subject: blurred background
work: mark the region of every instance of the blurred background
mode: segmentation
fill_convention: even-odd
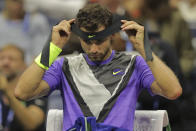
[[[0,63],[5,63],[0,65],[0,74],[4,76],[8,84],[14,79],[10,79],[3,74],[4,70],[11,72],[13,78],[17,78],[21,73],[23,71],[18,72],[19,69],[11,65],[18,62],[13,57],[18,54],[11,55],[4,53],[4,48],[8,45],[14,45],[24,51],[24,61],[23,65],[28,65],[32,63],[34,58],[40,53],[51,32],[52,26],[56,25],[61,20],[75,18],[78,10],[88,3],[98,2],[110,9],[112,13],[126,16],[127,19],[136,21],[140,24],[145,25],[148,30],[152,49],[175,73],[178,77],[183,89],[183,95],[178,99],[174,101],[167,100],[159,96],[152,97],[145,91],[142,92],[139,98],[137,105],[137,110],[167,110],[169,117],[172,131],[196,131],[196,56],[196,0],[0,0]],[[15,112],[13,106],[11,106],[9,97],[0,89],[1,93],[0,94],[0,117],[0,130],[11,130],[10,126],[16,114],[9,113],[9,109]],[[40,107],[40,102],[35,102],[29,103],[40,108],[44,114],[46,114],[49,109],[62,109],[62,103],[59,92],[55,91],[46,100],[45,98],[41,99],[42,103],[42,107]],[[124,32],[115,33],[113,40],[113,49],[119,51],[134,51]],[[72,35],[70,40],[66,46],[65,46],[61,55],[74,55],[83,52],[80,45],[79,41],[75,35]],[[41,125],[35,126],[34,130],[45,130],[42,128],[37,128]],[[41,121],[40,123],[45,123],[45,118]],[[25,104],[25,107],[28,108],[29,104]],[[1,88],[2,81],[1,80],[0,86]],[[1,122],[5,120],[8,122]],[[22,114],[23,112],[18,113]]]

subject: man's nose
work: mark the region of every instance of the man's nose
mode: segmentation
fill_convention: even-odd
[[[90,52],[93,53],[97,53],[99,49],[98,45],[97,45],[94,43],[92,43],[90,48]]]

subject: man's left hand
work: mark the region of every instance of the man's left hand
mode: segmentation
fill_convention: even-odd
[[[133,45],[133,46],[135,49],[136,50],[141,54],[144,59],[146,59],[146,57],[144,47],[144,26],[142,26],[133,21],[121,20],[122,24],[123,23],[121,27],[121,29],[127,33],[129,39]]]

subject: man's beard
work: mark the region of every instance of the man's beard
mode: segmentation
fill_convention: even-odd
[[[105,54],[91,54],[89,53],[87,54],[90,60],[94,62],[100,62],[104,61],[104,59],[108,53],[109,52],[109,48],[103,53]],[[97,55],[99,56],[96,56]]]

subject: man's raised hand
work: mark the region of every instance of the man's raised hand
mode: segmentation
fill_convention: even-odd
[[[71,23],[73,23],[75,19],[72,19],[68,21],[66,20],[61,21],[58,25],[54,26],[53,25],[52,34],[52,43],[56,45],[60,48],[62,49],[69,39],[71,34]]]
[[[144,26],[142,26],[133,21],[121,20],[122,24],[121,29],[127,33],[129,39],[133,45],[134,48],[142,55],[145,60],[146,58],[144,47]]]

